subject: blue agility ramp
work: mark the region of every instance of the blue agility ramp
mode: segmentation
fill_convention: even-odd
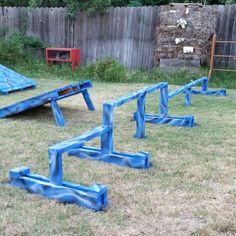
[[[50,103],[54,116],[56,124],[59,126],[64,126],[65,124],[63,116],[57,101],[77,94],[81,92],[89,110],[95,110],[93,103],[88,92],[88,89],[92,87],[92,85],[91,81],[87,80],[86,81],[82,81],[77,83],[53,90],[31,98],[13,104],[0,109],[0,118],[5,118],[12,115],[20,113],[24,111],[38,107],[48,103]]]
[[[191,106],[192,104],[191,97],[192,94],[205,95],[228,96],[225,89],[211,90],[208,89],[208,79],[207,77],[203,77],[201,78],[196,80],[189,83],[188,83],[182,87],[179,88],[169,93],[168,98],[169,99],[171,99],[180,94],[184,94],[185,96],[185,106]],[[200,84],[202,87],[202,89],[200,90],[195,90],[191,88]]]
[[[11,92],[15,91],[20,90],[31,88],[35,88],[36,86],[36,82],[14,71],[4,66],[0,65],[0,94],[5,95],[6,95]]]

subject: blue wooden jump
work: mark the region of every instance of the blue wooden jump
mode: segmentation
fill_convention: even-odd
[[[192,127],[194,120],[194,116],[176,117],[168,117],[168,83],[160,83],[130,94],[129,95],[108,103],[103,103],[103,121],[102,126],[96,128],[76,138],[64,142],[58,145],[61,146],[66,146],[69,154],[84,159],[97,160],[107,162],[112,164],[134,168],[149,168],[150,162],[149,153],[142,151],[132,154],[121,152],[114,151],[114,110],[120,106],[137,99],[137,112],[135,113],[136,125],[136,137],[141,139],[145,137],[145,123],[148,118],[148,122],[175,125],[187,126]],[[160,94],[159,115],[145,115],[145,103],[147,94],[155,92],[155,91],[160,90]],[[101,149],[97,148],[84,146],[85,143],[94,138],[101,136]],[[73,145],[68,146],[68,142]]]
[[[143,93],[144,100],[143,104],[142,102],[138,100],[137,108],[137,112],[134,113],[134,121],[135,119],[137,124],[136,133],[136,137],[139,138],[144,138],[145,136],[145,122],[149,123],[158,124],[166,124],[174,126],[194,127],[194,116],[190,115],[180,117],[174,116],[168,116],[168,84],[167,82],[163,82],[148,88],[145,94]],[[157,88],[160,88],[160,95],[159,110],[159,114],[155,115],[153,114],[149,114],[145,113],[145,102],[146,94],[147,94],[151,93],[157,90]]]
[[[149,153],[144,151],[131,154],[123,152],[118,152],[114,150],[114,109],[134,100],[137,100],[137,110],[134,116],[136,123],[136,138],[145,138],[145,122],[192,127],[194,123],[194,116],[174,117],[168,116],[168,100],[173,97],[181,93],[186,93],[190,88],[191,91],[187,97],[193,93],[191,87],[202,82],[202,91],[196,91],[197,94],[213,94],[226,95],[225,90],[217,91],[211,91],[207,90],[207,83],[205,78],[201,78],[184,86],[184,87],[172,92],[168,96],[168,83],[160,83],[130,94],[114,101],[103,104],[103,118],[102,125],[95,128],[79,136],[54,145],[48,149],[49,165],[49,178],[42,176],[30,173],[30,169],[26,167],[17,168],[10,171],[10,183],[14,186],[30,191],[30,192],[63,202],[76,204],[96,210],[102,210],[108,205],[107,194],[107,187],[103,185],[97,184],[88,187],[68,182],[63,181],[63,154],[66,153],[73,156],[89,160],[98,160],[117,165],[145,169],[150,168],[150,160]],[[146,114],[145,111],[146,98],[147,94],[160,90],[159,115]],[[82,92],[89,109],[94,109],[87,90],[89,86],[85,86],[86,88],[86,93],[83,93],[83,88],[78,89],[74,84],[62,89],[60,95],[56,100],[69,96],[73,90]],[[85,143],[97,137],[101,138],[100,148],[85,146]],[[54,102],[52,106],[58,103]]]
[[[61,145],[57,145],[53,147],[49,148],[48,154],[49,156],[49,179],[43,176],[30,173],[30,168],[26,167],[22,167],[14,169],[10,171],[10,184],[35,194],[41,195],[48,198],[57,200],[57,201],[66,203],[75,204],[92,209],[97,211],[105,208],[108,204],[107,199],[107,187],[103,185],[97,184],[90,186],[84,186],[69,182],[63,181],[62,166],[62,154],[67,151],[68,147],[74,144],[70,143],[64,143]]]
[[[10,92],[31,88],[35,88],[36,86],[36,82],[14,71],[2,65],[0,65],[0,94],[5,95],[6,95]]]
[[[192,94],[205,95],[212,95],[223,96],[227,96],[226,90],[224,89],[212,90],[208,90],[208,78],[206,77],[202,77],[183,86],[169,93],[168,98],[169,99],[171,99],[176,96],[180,94],[184,93],[185,97],[185,106],[190,106],[192,105],[191,96]],[[200,84],[201,86],[202,84],[202,89],[200,90],[195,90],[191,88]]]
[[[89,110],[95,110],[94,106],[88,92],[88,89],[92,87],[92,85],[91,81],[87,80],[86,81],[82,81],[71,85],[65,86],[61,88],[56,89],[28,99],[27,100],[21,101],[16,103],[0,109],[0,118],[4,118],[36,107],[42,106],[45,104],[50,103],[54,116],[56,124],[59,126],[64,126],[65,122],[62,113],[58,104],[57,101],[79,93],[82,93],[84,99],[86,103]]]

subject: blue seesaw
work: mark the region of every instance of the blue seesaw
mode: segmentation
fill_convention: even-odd
[[[11,92],[13,92],[19,90],[27,89],[36,87],[36,82],[14,71],[4,66],[0,65],[0,94],[5,95],[6,95]]]
[[[46,105],[44,104],[50,103],[53,113],[55,121],[58,126],[64,126],[65,122],[62,113],[58,104],[57,101],[77,94],[81,92],[89,110],[95,110],[94,106],[88,92],[88,89],[92,87],[92,85],[91,81],[87,80],[86,81],[82,81],[77,83],[53,90],[31,98],[13,104],[0,109],[0,118],[4,118],[18,113],[41,106]]]
[[[206,77],[202,77],[183,86],[169,93],[168,98],[169,99],[171,99],[180,94],[183,94],[184,92],[185,98],[185,106],[190,106],[192,105],[191,96],[192,94],[205,95],[228,96],[225,89],[213,90],[209,90],[208,87],[208,78]],[[202,84],[202,89],[200,90],[195,90],[191,88],[200,84],[201,86]]]

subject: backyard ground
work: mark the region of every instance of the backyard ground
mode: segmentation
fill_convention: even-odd
[[[96,112],[88,111],[81,95],[74,96],[60,102],[67,125],[64,129],[55,126],[53,116],[49,106],[44,107],[5,119],[0,119],[0,154],[0,235],[110,235],[231,235],[236,235],[236,90],[228,90],[229,97],[221,97],[193,95],[193,106],[187,108],[183,106],[184,99],[181,95],[170,101],[170,115],[181,115],[194,114],[197,124],[194,128],[170,127],[172,126],[147,124],[146,139],[140,140],[133,138],[135,131],[135,123],[131,122],[132,114],[135,109],[135,102],[126,105],[116,110],[115,123],[115,146],[116,150],[128,152],[146,151],[150,153],[153,167],[147,170],[139,170],[115,166],[100,162],[82,160],[64,156],[64,166],[65,180],[85,185],[100,183],[108,186],[109,190],[108,196],[109,206],[105,211],[96,212],[74,205],[66,205],[34,195],[8,185],[9,178],[8,174],[10,169],[22,166],[29,166],[34,173],[48,176],[48,167],[47,150],[49,146],[80,134],[101,124],[102,102],[115,99],[145,86],[144,84],[130,84],[100,83],[96,82],[90,93],[96,107]],[[39,89],[15,93],[8,96],[1,96],[0,107],[30,96],[45,91],[68,84],[75,81],[46,80],[38,79]],[[156,112],[158,105],[158,94],[153,94],[148,97],[147,104],[147,111]],[[100,140],[94,140],[93,144],[98,145]]]

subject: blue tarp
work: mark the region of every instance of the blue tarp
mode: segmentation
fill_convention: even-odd
[[[17,91],[15,90],[20,90],[28,88],[35,88],[36,86],[36,82],[14,71],[4,66],[0,65],[0,94],[7,94],[10,92]]]

